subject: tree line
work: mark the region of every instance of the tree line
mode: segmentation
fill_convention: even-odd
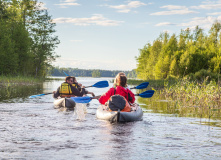
[[[185,77],[194,78],[203,76],[216,77],[220,74],[221,60],[221,33],[220,35],[221,27],[221,23],[216,20],[211,27],[208,34],[205,34],[203,29],[198,26],[192,31],[188,28],[184,30],[182,30],[178,36],[173,33],[171,37],[167,32],[160,34],[158,38],[151,44],[150,42],[142,48],[139,55],[136,59],[138,64],[136,70],[138,78],[146,80],[147,79],[165,79],[169,77],[176,77],[180,78]]]
[[[55,31],[55,23],[53,23],[51,17],[46,9],[42,8],[42,3],[38,3],[37,0],[0,0],[0,75],[18,75],[29,76],[42,77],[46,75],[46,68],[51,65],[49,64],[53,61],[58,57],[55,53],[54,50],[59,43],[58,37],[54,35]]]
[[[114,77],[120,72],[124,72],[127,76],[129,78],[135,78],[137,77],[136,72],[135,70],[129,71],[113,70],[115,71],[108,70],[90,69],[86,70],[88,69],[69,68],[63,68],[55,67],[51,67],[48,71],[48,75],[55,76],[66,76],[66,74],[71,75],[69,76],[82,77]]]

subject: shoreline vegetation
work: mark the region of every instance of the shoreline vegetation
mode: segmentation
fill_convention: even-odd
[[[209,118],[220,118],[221,101],[220,97],[221,57],[221,21],[215,21],[207,33],[205,33],[203,29],[197,26],[192,30],[189,28],[182,30],[178,35],[174,34],[170,35],[166,32],[160,34],[158,38],[151,43],[146,44],[140,51],[140,55],[136,57],[137,65],[136,73],[138,78],[144,81],[137,81],[140,83],[146,81],[150,82],[149,87],[158,90],[159,94],[157,94],[159,101],[165,100],[167,107],[179,114],[189,115],[193,113],[200,117]],[[149,103],[158,103],[150,100],[143,100]],[[130,83],[136,83],[134,80]],[[190,110],[189,114],[186,110]],[[207,116],[201,116],[205,114]]]
[[[17,76],[0,76],[0,88],[5,87],[20,85],[27,86],[39,84],[45,81],[45,78],[37,78],[33,77]]]
[[[185,116],[190,117],[188,116],[203,118],[216,119],[220,119],[221,105],[221,98],[220,94],[221,90],[220,91],[221,82],[217,82],[213,80],[209,81],[208,82],[208,77],[201,82],[184,79],[178,79],[156,80],[135,80],[129,79],[127,84],[136,85],[147,81],[150,83],[147,89],[152,89],[157,90],[158,94],[158,98],[160,101],[164,100],[168,103],[166,109],[161,108],[158,110],[166,110],[166,114],[177,114],[180,116]],[[144,99],[146,100],[141,100],[152,104],[152,106],[158,106],[149,99]],[[157,108],[153,109],[157,112]]]

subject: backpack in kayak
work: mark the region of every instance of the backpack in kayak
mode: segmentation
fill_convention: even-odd
[[[113,111],[118,111],[118,109],[123,110],[125,107],[127,103],[124,97],[119,95],[115,95],[111,96],[108,102],[108,107]]]

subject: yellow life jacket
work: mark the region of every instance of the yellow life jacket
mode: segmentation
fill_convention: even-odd
[[[76,88],[78,88],[77,84],[73,83],[72,86]]]
[[[72,94],[72,92],[70,84],[69,84],[66,82],[65,82],[61,84],[59,92],[61,97],[64,97],[65,95],[65,97]]]

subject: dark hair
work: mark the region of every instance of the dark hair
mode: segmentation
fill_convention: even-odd
[[[73,76],[70,77],[73,78],[73,82],[77,79]]]
[[[72,78],[74,77],[68,76],[65,78],[65,82],[66,82]]]
[[[120,75],[116,77],[117,83],[117,85],[124,87],[126,87],[127,81],[127,77],[124,75]]]

